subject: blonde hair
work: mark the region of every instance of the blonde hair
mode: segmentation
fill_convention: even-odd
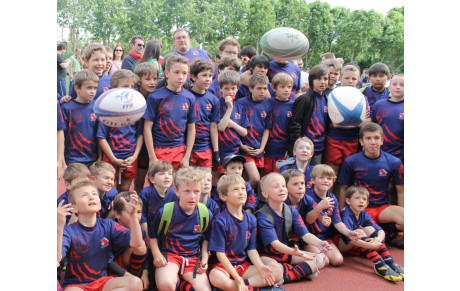
[[[90,169],[89,171],[88,167],[83,164],[79,163],[73,163],[69,165],[68,165],[66,169],[64,171],[63,178],[64,176],[64,181],[68,182],[70,184],[74,179],[81,178],[88,178],[88,180],[91,176]]]
[[[314,145],[312,141],[307,137],[301,137],[296,140],[294,144],[293,151],[295,150],[299,142],[303,141],[311,145],[312,151],[313,153],[314,151]]]
[[[90,180],[81,180],[83,181],[79,181],[73,185],[72,189],[69,191],[68,200],[71,204],[75,204],[75,197],[74,197],[77,190],[81,189],[81,188],[89,186],[94,188],[97,192],[97,187],[94,181]]]
[[[148,170],[148,177],[151,178],[153,178],[154,177],[156,173],[160,172],[173,171],[174,169],[171,163],[162,160],[158,160],[158,161],[151,165]],[[149,183],[151,184],[150,179],[149,179]]]
[[[203,186],[203,176],[202,171],[192,167],[187,167],[189,168],[181,168],[176,172],[174,182],[175,180],[175,185],[178,190],[179,186],[184,184],[191,183],[198,183]]]
[[[159,72],[158,64],[155,62],[151,63],[147,62],[144,62],[137,65],[134,71],[134,73],[139,79],[139,80],[145,75],[155,74],[158,78]]]
[[[116,172],[114,166],[109,163],[102,161],[98,161],[96,162],[90,166],[89,170],[92,176],[97,177],[103,172],[106,171],[108,171],[114,174]]]
[[[134,81],[135,85],[139,80],[138,76],[131,71],[126,69],[120,69],[116,71],[115,71],[111,77],[110,79],[110,83],[112,88],[118,88],[119,82],[123,79],[131,79]]]
[[[315,166],[314,166],[312,170],[310,175],[311,179],[313,179],[319,176],[324,176],[328,178],[332,178],[335,182],[335,180],[337,177],[333,169],[329,165],[323,164],[319,164]]]
[[[229,175],[222,175],[218,181],[217,186],[218,193],[227,196],[228,190],[229,188],[232,184],[241,183],[245,184],[245,181],[240,175],[236,174],[233,174]]]
[[[283,178],[284,181],[284,176],[279,173],[275,172],[271,172],[263,177],[262,178],[260,181],[260,187],[261,191],[265,191],[268,187],[273,179],[273,178],[277,176]]]
[[[337,59],[333,59],[326,61],[324,64],[328,67],[334,67],[337,71],[338,72],[340,73],[342,69],[342,63]]]
[[[288,85],[293,86],[293,80],[291,76],[286,73],[280,72],[273,77],[272,81],[272,85],[275,90],[278,86],[279,85]]]
[[[341,74],[343,75],[344,73],[348,71],[355,72],[356,72],[358,76],[358,78],[360,73],[359,68],[354,65],[347,65],[343,67],[342,70]]]

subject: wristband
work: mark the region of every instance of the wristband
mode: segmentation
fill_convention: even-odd
[[[315,210],[320,216],[321,213],[315,208],[312,209]]]

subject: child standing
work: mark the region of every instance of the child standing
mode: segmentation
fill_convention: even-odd
[[[383,63],[374,63],[369,69],[368,73],[369,75],[370,85],[360,89],[360,91],[367,97],[371,110],[375,102],[379,100],[386,99],[390,96],[390,92],[386,87],[386,83],[390,78],[390,73],[389,69],[387,65]]]

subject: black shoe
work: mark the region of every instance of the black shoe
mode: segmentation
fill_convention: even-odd
[[[388,266],[392,269],[402,277],[403,280],[404,278],[404,269],[395,262],[391,263],[388,263]]]
[[[402,277],[392,269],[386,264],[384,264],[384,265],[378,268],[374,264],[374,270],[376,274],[382,277],[387,280],[394,282],[397,282],[402,281]]]

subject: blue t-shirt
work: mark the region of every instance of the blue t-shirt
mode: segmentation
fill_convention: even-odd
[[[194,112],[196,119],[196,133],[195,142],[192,151],[195,152],[200,152],[205,151],[211,149],[210,130],[210,126],[212,122],[217,123],[220,121],[219,112],[219,101],[216,96],[209,92],[205,92],[205,94],[199,94],[191,90],[192,94],[195,96],[196,100]]]
[[[383,99],[388,99],[390,93],[387,87],[382,92],[378,92],[374,90],[373,90],[371,86],[367,86],[369,87],[365,87],[365,88],[362,92],[367,98],[369,106],[372,108],[375,102],[376,102]]]
[[[254,212],[255,211],[257,202],[255,194],[253,189],[248,182],[245,181],[245,185],[247,194],[247,200],[243,207],[244,210],[250,209]],[[221,211],[226,208],[226,206],[225,202],[220,199],[218,194],[217,187],[218,186],[213,186],[211,192],[211,199],[215,201],[219,206]]]
[[[342,221],[349,230],[361,229],[365,227],[370,226],[374,227],[376,231],[383,230],[364,209],[359,215],[359,219],[355,218],[357,217],[348,205],[341,210],[341,215]],[[347,245],[350,241],[350,239],[344,235],[340,233],[340,236]]]
[[[62,113],[62,110],[60,106],[60,102],[58,100],[57,102],[57,130],[64,130],[66,128],[64,120]]]
[[[216,79],[214,80],[213,80],[207,91],[211,93],[217,97],[219,99],[221,99],[223,94],[222,95],[222,91],[220,89],[219,84],[217,79]]]
[[[289,137],[288,130],[289,132],[289,124],[292,117],[292,112],[293,100],[281,101],[275,98],[268,98],[267,100],[271,105],[272,109],[271,116],[270,115],[272,126],[269,133],[269,137],[265,149],[265,156],[268,157],[278,157],[276,158],[284,157],[288,149]]]
[[[115,157],[119,159],[125,159],[133,155],[137,144],[137,137],[144,134],[143,133],[141,125],[141,120],[138,120],[135,124],[121,127],[110,127],[100,122],[98,126],[96,137],[106,139]]]
[[[110,81],[111,77],[110,73],[109,75],[103,75],[99,76],[99,81],[95,96],[93,100],[95,101],[102,93],[106,92],[111,89]],[[76,91],[75,91],[74,87],[72,87],[70,96],[74,99],[77,97]]]
[[[335,229],[333,225],[334,224],[342,222],[339,209],[339,204],[337,198],[331,192],[327,192],[326,197],[332,198],[334,201],[334,206],[330,208],[321,210],[320,213],[321,215],[325,215],[326,212],[331,219],[331,225],[327,226],[323,225],[321,221],[317,219],[311,224],[307,226],[310,232],[314,234],[322,240],[327,240],[331,238],[335,233]],[[313,188],[307,190],[306,195],[310,196],[317,204],[321,202],[323,198],[317,195]]]
[[[301,90],[301,72],[299,67],[290,62],[284,63],[279,63],[274,60],[269,63],[269,65],[268,76],[270,80],[271,81],[276,74],[281,72],[286,73],[292,77],[293,81],[293,85],[291,95],[295,95],[296,92]]]
[[[184,54],[176,50],[175,53],[177,53],[182,56],[186,57],[189,61],[190,64],[195,58],[203,58],[209,61],[211,61],[210,60],[206,52],[200,49],[190,48],[188,52]]]
[[[305,169],[304,172],[305,180],[305,184],[306,190],[310,189],[312,188],[311,177],[311,172],[313,168],[310,164],[308,164]],[[281,173],[289,169],[298,169],[297,164],[295,161],[293,164],[287,165],[284,166],[279,169],[279,173]]]
[[[309,213],[317,204],[309,195],[304,195],[304,196],[300,201],[298,208],[296,208],[299,213],[304,220],[306,219],[305,215]],[[288,197],[285,202],[286,204],[291,205],[292,205],[292,202],[291,202],[289,197]]]
[[[318,93],[314,90],[314,98],[316,98],[315,107],[311,118],[304,134],[307,137],[313,142],[314,146],[314,153],[322,153],[324,149],[324,144],[326,133],[326,126],[328,117],[327,106],[327,102],[325,96]]]
[[[153,186],[148,186],[141,190],[138,197],[142,200],[143,204],[142,214],[141,218],[140,223],[147,223],[149,229],[152,222],[154,216],[158,211],[158,209],[162,208],[166,203],[176,201],[178,198],[174,189],[171,185],[167,190],[164,197],[160,196],[155,187]]]

